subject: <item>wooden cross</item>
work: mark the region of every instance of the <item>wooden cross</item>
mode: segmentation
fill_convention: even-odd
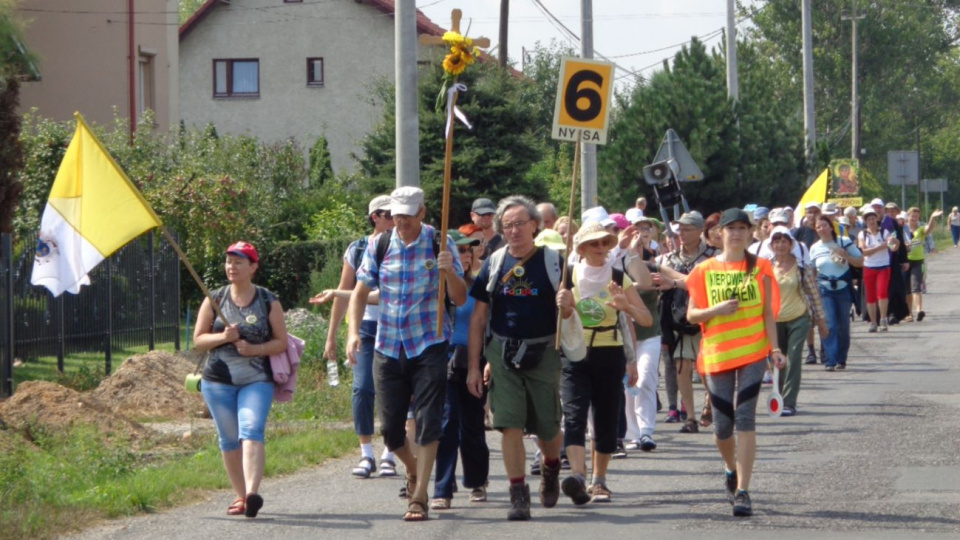
[[[454,90],[450,96],[448,106],[447,131],[445,135],[445,154],[441,225],[438,237],[444,242],[440,245],[446,250],[446,243],[448,226],[449,204],[451,186],[453,139],[454,126],[456,122],[453,118],[459,92]],[[437,318],[437,335],[443,335],[444,302],[445,296],[445,279],[441,276],[438,293]],[[419,41],[421,44],[448,47],[441,36],[420,35]],[[460,34],[460,24],[462,17],[462,11],[454,8],[451,13],[451,31]],[[472,38],[472,46],[486,48],[490,47],[490,39],[482,38]],[[472,47],[467,49],[472,53]]]
[[[441,36],[421,35],[419,38],[419,42],[424,45],[446,46]],[[451,31],[460,33],[460,24],[462,17],[462,13],[460,9],[453,9],[451,13]],[[490,48],[490,39],[483,37],[479,38],[471,38],[474,46],[481,48]]]

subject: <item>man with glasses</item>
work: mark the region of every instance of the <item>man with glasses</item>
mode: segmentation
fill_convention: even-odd
[[[485,260],[488,256],[499,248],[503,240],[502,236],[498,234],[493,225],[494,216],[496,209],[491,200],[487,198],[478,198],[473,202],[470,213],[471,219],[475,225],[481,228],[483,232],[482,245],[484,249],[480,260]]]
[[[422,521],[427,519],[428,486],[442,432],[442,421],[447,379],[448,344],[452,333],[450,316],[443,316],[442,332],[437,332],[440,279],[445,280],[447,296],[458,306],[466,302],[466,290],[461,263],[452,240],[440,237],[433,227],[422,223],[425,214],[424,195],[422,189],[406,186],[393,190],[390,207],[395,229],[368,245],[357,273],[358,282],[349,305],[350,320],[347,354],[354,363],[361,349],[360,324],[368,296],[373,289],[379,288],[379,317],[374,349],[374,376],[382,434],[386,445],[406,466],[409,504],[404,521]],[[411,401],[415,416],[418,448],[415,455],[406,443],[406,420]]]
[[[379,310],[378,305],[366,305],[363,314],[359,330],[361,341],[360,351],[353,363],[352,406],[354,426],[361,448],[361,460],[352,471],[352,475],[362,478],[368,478],[377,471],[373,449],[375,391],[373,377],[373,353]],[[323,357],[327,362],[337,362],[337,346],[338,332],[347,308],[351,294],[357,282],[356,273],[361,264],[364,251],[374,238],[393,227],[393,219],[390,212],[391,198],[387,195],[380,195],[371,200],[368,206],[368,218],[373,228],[372,235],[351,242],[344,255],[340,281],[337,289],[325,290],[310,299],[311,304],[323,304],[333,299],[333,304]],[[395,476],[395,456],[386,448],[381,456],[379,475],[383,477]]]
[[[562,442],[559,390],[561,364],[559,353],[554,349],[562,258],[558,252],[547,247],[537,248],[534,242],[541,220],[535,204],[525,196],[511,196],[500,201],[494,223],[503,234],[506,246],[491,254],[482,267],[470,292],[477,302],[471,319],[468,353],[468,389],[475,396],[482,397],[484,382],[480,369],[481,354],[485,355],[489,372],[490,399],[494,428],[502,432],[502,452],[508,479],[511,507],[508,513],[508,520],[530,520],[530,491],[525,481],[525,464],[524,431],[537,436],[537,443],[543,454],[540,488],[540,502],[546,508],[555,507],[559,497],[560,454]]]

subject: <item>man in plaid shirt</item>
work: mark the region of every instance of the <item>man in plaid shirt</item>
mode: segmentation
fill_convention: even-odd
[[[458,306],[466,302],[466,286],[454,243],[447,237],[438,242],[436,229],[422,223],[425,214],[423,190],[412,187],[400,187],[391,194],[391,210],[395,226],[388,247],[379,264],[376,257],[379,238],[369,242],[357,274],[358,283],[352,295],[349,308],[348,357],[353,364],[360,347],[359,322],[371,290],[378,287],[380,310],[374,357],[374,374],[381,428],[385,444],[406,465],[409,505],[404,520],[421,521],[427,518],[427,489],[442,431],[442,420],[447,380],[448,343],[452,332],[449,317],[445,317],[442,336],[436,333],[439,284],[441,278],[446,280],[446,294]],[[418,451],[416,455],[406,446],[405,424],[411,398],[416,418]],[[444,247],[435,256],[434,243]]]

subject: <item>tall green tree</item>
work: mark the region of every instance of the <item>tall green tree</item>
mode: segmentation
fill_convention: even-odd
[[[543,145],[539,140],[534,109],[525,97],[533,94],[524,90],[531,82],[520,78],[489,63],[479,63],[460,76],[460,81],[468,86],[468,90],[460,94],[458,104],[474,126],[470,130],[458,122],[456,127],[452,171],[450,223],[454,225],[468,221],[471,202],[478,197],[487,197],[495,200],[511,194],[522,193],[536,197],[547,192],[545,180],[527,178],[527,171],[542,157]],[[425,190],[429,220],[438,223],[441,209],[445,141],[444,134],[446,110],[436,105],[443,79],[443,71],[437,61],[420,72],[419,106],[421,187]],[[384,104],[384,119],[361,143],[363,154],[357,157],[364,175],[364,191],[368,193],[389,193],[395,185],[395,123],[393,86],[383,84],[379,93]]]

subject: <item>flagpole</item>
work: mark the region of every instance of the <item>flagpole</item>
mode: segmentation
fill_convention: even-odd
[[[441,226],[438,242],[441,252],[447,250],[447,236],[450,192],[451,188],[453,142],[455,121],[454,117],[459,91],[454,90],[450,98],[451,102],[448,106],[446,142],[445,151],[443,192]],[[439,286],[437,312],[437,335],[442,336],[443,332],[443,327],[445,292],[445,278],[442,271]]]
[[[562,288],[567,282],[569,269],[568,260],[572,248],[573,230],[573,215],[576,195],[577,177],[580,168],[579,164],[580,152],[580,139],[578,136],[575,146],[571,191],[569,203],[568,216],[569,220],[567,229],[566,250],[563,255],[562,276],[560,287]],[[562,310],[558,309],[557,328],[556,335],[555,350],[560,350],[562,319]]]

